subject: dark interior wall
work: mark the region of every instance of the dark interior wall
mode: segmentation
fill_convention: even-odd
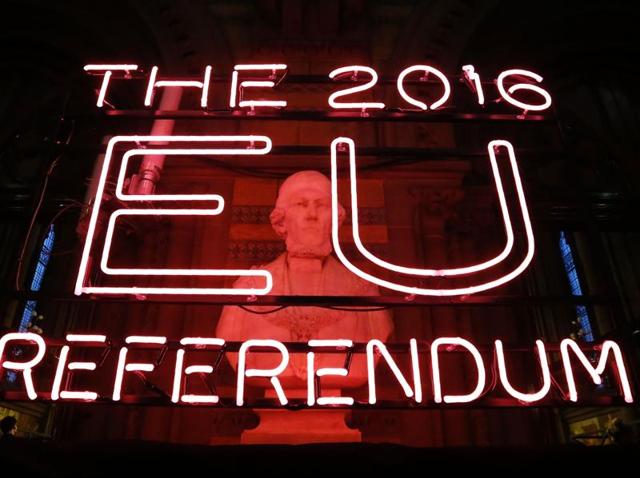
[[[59,157],[27,245],[20,278],[22,287],[27,287],[37,249],[49,222],[56,217],[59,251],[72,251],[50,265],[44,285],[53,289],[63,282],[69,291],[75,274],[74,253],[80,243],[75,231],[101,137],[115,133],[113,124],[58,122],[70,93],[86,112],[92,112],[94,82],[82,74],[81,65],[94,61],[132,61],[148,67],[155,64],[172,73],[198,75],[205,63],[228,73],[234,63],[268,58],[289,63],[293,72],[323,74],[344,63],[367,62],[384,74],[393,75],[410,63],[429,61],[452,73],[469,61],[490,78],[503,68],[521,66],[541,73],[554,96],[558,130],[481,128],[408,129],[394,126],[355,129],[373,145],[482,147],[493,134],[506,135],[524,147],[560,146],[566,154],[523,164],[541,233],[534,278],[514,286],[518,292],[567,293],[556,247],[558,230],[574,231],[589,289],[613,297],[615,308],[595,314],[603,332],[628,332],[639,326],[637,227],[632,222],[639,174],[637,161],[638,95],[634,87],[637,51],[632,35],[640,11],[629,2],[585,2],[578,7],[570,3],[540,2],[526,10],[507,2],[408,2],[368,2],[331,0],[319,7],[305,1],[171,2],[118,1],[93,4],[82,3],[8,2],[1,35],[0,164],[3,251],[0,262],[2,287],[13,290],[18,256],[49,167]],[[421,445],[498,444],[559,439],[555,431],[531,429],[537,417],[525,412],[453,413],[444,417],[432,412],[419,417],[391,413],[360,420],[368,428],[371,441],[391,436],[394,441]],[[252,423],[243,413],[207,417],[208,425],[196,436],[184,431],[201,421],[201,411],[116,411],[120,418],[95,410],[66,417],[67,434],[88,433],[93,438],[110,426],[107,436],[206,442],[215,426],[233,434]],[[388,235],[408,246],[390,251],[395,259],[413,261],[423,258],[419,242],[433,230],[406,230],[413,217],[403,217],[408,182],[407,176],[384,183]],[[425,337],[437,330],[468,331],[482,337],[484,312],[461,314],[431,310],[407,312],[407,322],[396,327],[398,338],[407,339],[414,324]],[[47,329],[61,334],[65,329],[129,312],[58,305],[49,311]],[[190,329],[191,311],[145,310],[145,324],[175,333]],[[554,325],[543,328],[548,335],[562,336],[570,327],[571,307],[558,312],[526,311],[533,317],[545,316]],[[462,240],[469,226],[439,217],[441,227],[460,238],[455,247],[474,257],[483,252],[480,246]],[[285,140],[318,142],[334,133],[333,128],[309,132],[294,124],[290,131],[278,133]],[[493,319],[504,332],[518,338],[531,337],[536,326],[514,326],[508,309]],[[3,297],[4,324],[14,326],[22,303]],[[140,92],[127,86],[115,93],[114,102],[140,103]],[[469,173],[449,176],[449,190],[473,182],[474,162]],[[135,132],[149,127],[149,123],[130,121],[117,127]],[[77,149],[63,154],[56,143],[69,139]],[[423,170],[423,189],[432,188],[433,171]],[[456,250],[442,250],[436,259],[446,261]],[[235,175],[221,175],[226,180],[236,180]],[[302,90],[301,95],[324,94]],[[442,432],[455,427],[458,433]]]

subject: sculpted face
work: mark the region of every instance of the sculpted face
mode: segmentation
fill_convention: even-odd
[[[288,253],[293,256],[302,257],[327,257],[331,252],[331,187],[329,179],[317,171],[304,171],[290,176],[282,185],[279,192],[276,208],[284,216],[281,222],[279,233],[285,238]]]
[[[285,214],[286,242],[288,252],[293,255],[301,256],[326,257],[331,251],[331,198],[323,192],[316,189],[301,189],[290,196]]]

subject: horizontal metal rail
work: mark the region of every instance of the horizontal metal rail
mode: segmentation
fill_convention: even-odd
[[[365,400],[355,400],[353,405],[326,405],[309,407],[305,399],[290,399],[286,405],[282,405],[277,399],[253,399],[245,398],[244,404],[240,407],[236,405],[235,400],[223,397],[215,404],[197,404],[173,403],[168,396],[159,393],[155,395],[122,394],[120,401],[113,401],[110,397],[100,396],[92,403],[107,405],[128,405],[186,407],[234,409],[281,409],[293,411],[312,409],[348,409],[381,410],[395,409],[400,410],[465,409],[521,408],[571,408],[594,407],[632,407],[636,406],[625,402],[622,398],[609,396],[585,398],[576,403],[556,398],[545,399],[537,402],[522,402],[512,398],[484,398],[468,403],[437,403],[432,400],[424,400],[421,404],[409,399],[403,400],[379,400],[374,404],[370,404]],[[26,392],[10,391],[2,391],[0,395],[0,400],[11,401],[30,402]],[[49,393],[39,393],[37,402],[73,404],[83,404],[87,402],[79,401],[52,401]]]
[[[447,306],[511,306],[604,305],[611,303],[611,298],[603,295],[551,295],[539,296],[517,295],[472,295],[452,297],[400,296],[292,296],[282,295],[248,296],[226,295],[213,296],[129,295],[87,295],[57,294],[49,292],[19,291],[1,291],[0,297],[22,300],[36,300],[40,302],[113,303],[136,303],[210,305],[234,305],[255,307],[266,306],[276,306],[355,307],[390,307]]]
[[[322,121],[391,122],[452,123],[471,122],[476,123],[503,122],[555,122],[552,115],[527,114],[481,113],[463,113],[444,110],[422,112],[410,111],[389,108],[383,111],[341,111],[307,110],[258,111],[242,110],[182,110],[130,109],[107,109],[90,113],[69,113],[65,115],[65,119],[88,121],[92,119],[120,119],[127,118],[150,119],[236,120],[260,121],[264,120],[295,121]]]

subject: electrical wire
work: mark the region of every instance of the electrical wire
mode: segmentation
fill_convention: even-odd
[[[261,311],[253,310],[246,306],[240,305],[237,306],[244,310],[253,314],[260,315],[267,315],[284,309],[289,307],[288,305],[280,306],[267,311]]]
[[[364,312],[377,311],[388,310],[392,307],[387,306],[373,307],[356,307],[350,308],[352,307],[329,306],[319,306],[323,308],[340,311],[359,312]]]
[[[375,311],[388,310],[392,307],[385,306],[381,307],[356,307],[352,308],[348,307],[328,306],[322,306],[321,304],[320,308],[342,311],[357,312],[366,312]],[[242,305],[237,306],[248,312],[258,315],[265,315],[273,313],[284,309],[290,307],[289,305],[285,305],[277,307],[267,311],[260,311],[254,310],[246,306]]]
[[[57,165],[63,154],[61,153],[52,161],[46,173],[37,203],[31,218],[20,252],[17,263],[17,268],[15,278],[15,287],[17,291],[21,291],[20,277],[26,251],[37,216],[41,208],[51,174]],[[69,145],[75,129],[75,122],[73,122],[71,130],[65,141],[65,145]]]
[[[28,227],[20,252],[17,263],[17,269],[15,279],[15,287],[17,291],[21,291],[22,289],[20,285],[20,277],[27,246],[35,223],[36,217],[42,205],[50,176],[62,155],[58,155],[52,162],[47,171],[39,197]]]

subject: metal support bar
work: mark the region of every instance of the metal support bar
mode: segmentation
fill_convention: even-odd
[[[397,122],[452,123],[471,122],[475,123],[512,122],[516,123],[539,122],[550,123],[554,121],[553,116],[533,114],[523,115],[519,113],[510,114],[496,113],[463,113],[444,110],[421,112],[407,111],[389,108],[383,111],[367,111],[365,115],[358,111],[291,110],[277,111],[261,111],[257,113],[243,110],[158,110],[116,109],[100,111],[88,114],[69,114],[66,118],[87,121],[94,119],[114,118],[165,119],[224,120],[235,120],[260,121],[269,120],[292,121],[338,121],[381,122],[388,121]]]
[[[69,294],[62,295],[30,291],[0,291],[0,297],[7,297],[22,300],[35,300],[44,302],[83,303],[171,304],[210,305],[236,305],[250,308],[264,306],[309,306],[333,308],[344,307],[354,307],[351,311],[358,312],[357,307],[366,312],[368,307],[386,307],[455,306],[461,307],[478,306],[505,306],[576,305],[607,304],[611,301],[608,296],[592,295],[575,296],[571,295],[536,296],[518,295],[475,295],[450,297],[394,296],[285,296],[280,295],[252,296],[221,295],[217,296],[156,296],[152,295],[122,296],[103,296],[87,295],[77,296]]]

